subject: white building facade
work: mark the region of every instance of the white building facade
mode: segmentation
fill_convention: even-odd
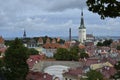
[[[81,15],[81,23],[79,28],[79,32],[78,41],[82,43],[84,43],[84,42],[86,39],[86,27],[84,25],[83,12],[82,10]]]

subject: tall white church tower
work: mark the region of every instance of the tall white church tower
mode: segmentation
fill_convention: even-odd
[[[82,10],[81,15],[81,21],[79,29],[79,38],[78,36],[79,40],[78,38],[79,42],[84,43],[84,42],[86,39],[86,27],[84,25],[83,12]]]

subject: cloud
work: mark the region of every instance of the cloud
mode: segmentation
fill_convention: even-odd
[[[80,9],[86,7],[86,5],[85,0],[53,0],[53,1],[49,3],[48,7],[46,7],[47,10],[52,11],[63,11],[69,9],[77,9],[75,8]]]
[[[48,35],[51,36],[60,36],[58,35],[64,36],[68,36],[68,31],[71,26],[72,30],[72,35],[78,35],[78,28],[80,24],[81,12],[81,8],[84,8],[84,15],[85,25],[87,28],[87,32],[90,33],[95,33],[95,35],[100,34],[106,34],[110,32],[112,32],[118,35],[120,28],[119,29],[120,22],[120,18],[112,19],[109,18],[105,20],[101,20],[99,15],[93,13],[88,11],[86,7],[86,3],[84,2],[87,0],[33,0],[0,0],[0,35],[9,36],[18,36],[22,37],[23,31],[24,28],[27,32],[27,35],[30,36]],[[104,33],[105,31],[106,33]]]
[[[106,36],[104,35],[114,36],[112,35],[116,36],[120,36],[117,34],[120,34],[120,30],[119,32],[120,29],[119,24],[120,26],[119,18],[115,18],[117,19],[107,19],[103,21],[102,20],[97,23],[91,23],[93,24],[88,23],[86,24],[88,33],[94,33],[94,35],[98,35],[101,36],[99,35]],[[100,23],[101,23],[101,24],[100,25]]]

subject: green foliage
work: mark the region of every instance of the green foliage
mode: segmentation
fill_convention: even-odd
[[[87,72],[87,74],[86,74],[88,78],[87,80],[104,80],[103,77],[103,76],[100,72],[93,70],[89,70],[91,71]]]
[[[118,61],[114,66],[117,71],[117,73],[112,77],[115,79],[119,79],[120,77],[120,61]]]
[[[103,43],[99,42],[98,41],[97,46],[103,46]]]
[[[84,53],[80,53],[80,58],[88,58],[90,56],[88,54],[83,52]]]
[[[120,71],[119,71],[112,77],[116,80],[118,79],[119,80],[120,78]]]
[[[115,67],[114,65],[115,69],[120,70],[120,61],[118,61],[116,65],[115,63]]]
[[[80,49],[80,58],[88,58],[89,56],[85,51],[85,49]]]
[[[79,54],[78,56],[79,50],[80,49],[76,46],[74,47],[72,47],[69,52],[70,56],[70,60],[75,60],[76,62],[79,58]]]
[[[3,70],[4,74],[7,79],[8,80],[25,80],[26,74],[27,74],[29,69],[28,70],[28,66],[26,62],[26,61],[28,58],[28,49],[25,47],[23,45],[20,39],[16,38],[12,43],[12,45],[6,50],[4,60],[3,59],[5,69]]]
[[[73,47],[69,50],[62,48],[57,49],[57,52],[54,54],[54,58],[57,60],[68,60],[66,61],[71,60],[69,61],[73,60],[77,61],[79,58],[79,53],[78,55],[79,51],[79,48],[77,47]]]
[[[110,46],[110,44],[114,41],[110,39],[109,40],[105,40],[103,43],[103,46]]]
[[[116,49],[119,50],[120,50],[120,45],[118,45]]]
[[[103,42],[98,42],[97,46],[110,46],[113,41],[112,39],[108,39],[110,40],[106,40],[102,43]]]
[[[29,50],[29,55],[34,55],[39,54],[39,51],[35,50],[37,49],[31,48]]]
[[[14,40],[5,40],[5,45],[7,46],[11,46],[11,45],[13,41]]]
[[[69,54],[68,50],[63,48],[59,48],[58,50],[57,48],[57,51],[54,56],[55,59],[58,60],[69,60]]]
[[[120,16],[120,2],[117,0],[88,0],[86,1],[89,11],[92,11],[94,13],[98,13],[101,17],[101,19],[105,19],[103,18],[108,17],[115,18]]]

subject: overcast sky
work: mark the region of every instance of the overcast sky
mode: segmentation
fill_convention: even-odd
[[[112,18],[106,18],[105,20],[101,20],[99,15],[97,14],[95,14],[89,11],[86,5],[85,0],[0,0],[0,35],[4,37],[22,37],[24,29],[26,30],[27,34],[28,37],[39,36],[46,36],[44,35],[53,36],[58,36],[56,37],[64,36],[68,36],[68,32],[70,27],[72,30],[72,34],[73,36],[77,36],[78,34],[78,28],[80,24],[81,12],[81,8],[83,8],[84,14],[84,20],[87,31],[87,34],[93,34],[97,36],[101,36],[105,35],[110,36],[110,35],[115,36],[119,36],[120,34],[120,18],[110,19]]]

